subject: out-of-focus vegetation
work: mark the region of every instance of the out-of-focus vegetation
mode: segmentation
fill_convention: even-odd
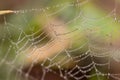
[[[33,0],[27,1],[27,0],[20,2],[20,0],[18,0],[15,2],[11,2],[4,0],[6,1],[0,1],[1,6],[0,7],[1,10],[6,9],[17,11],[18,9],[18,13],[13,13],[2,15],[0,15],[0,51],[0,79],[3,80],[7,80],[5,79],[11,80],[15,79],[16,74],[14,68],[18,69],[17,70],[21,69],[22,71],[21,65],[25,66],[31,66],[32,62],[37,58],[36,64],[40,63],[46,59],[46,56],[51,58],[61,51],[62,54],[56,58],[53,62],[54,63],[59,61],[65,56],[66,56],[65,52],[62,52],[62,49],[66,49],[71,50],[75,49],[87,43],[100,48],[104,47],[107,48],[112,45],[112,47],[116,48],[117,50],[120,46],[120,42],[119,44],[120,39],[119,34],[120,36],[120,24],[118,20],[115,20],[115,18],[119,19],[119,0],[116,0],[117,2],[118,7],[116,8],[115,9],[114,2],[111,6],[110,4],[115,1],[113,0],[106,0],[104,3],[104,0],[92,0],[82,4],[79,4],[85,1],[84,0],[80,1],[78,0],[78,2],[71,0],[41,0],[31,1]],[[82,48],[82,49],[70,54],[72,57],[77,56],[81,54],[84,54],[88,49],[88,45],[87,45]],[[35,44],[24,52],[24,49],[19,50],[26,43],[25,50],[31,44],[34,42],[38,41],[46,36],[48,33],[49,35],[39,43]],[[38,54],[39,50],[34,54],[30,54],[34,47],[35,49],[34,45],[44,51],[43,52],[43,54],[37,55],[35,54]],[[43,48],[40,47],[43,46],[51,40],[52,39],[56,40],[51,43],[52,44],[56,47],[51,48],[51,50],[45,51],[43,50],[48,50],[47,49],[52,46],[46,46]],[[73,60],[71,62],[63,66],[64,69],[69,69],[76,65]],[[38,35],[42,34],[44,35],[35,40],[31,41],[28,40],[30,39],[35,39],[35,37],[40,36]],[[56,39],[54,32],[55,30],[57,34],[62,34]],[[107,80],[106,77],[103,77],[99,76],[100,80]],[[97,80],[97,76],[89,79],[87,80]],[[22,37],[26,37],[23,41],[19,43],[20,39],[24,38]],[[70,44],[71,41],[72,43],[72,48],[69,48]],[[35,35],[33,36],[26,36],[29,35],[33,35],[31,34],[36,33]],[[92,74],[96,72],[94,71],[90,71],[92,72],[88,74]],[[26,55],[30,55],[32,57],[26,57]],[[56,4],[58,4],[65,4],[62,6]],[[54,27],[51,23],[55,24],[55,29]],[[60,42],[59,39],[63,39],[64,40]],[[84,62],[80,63],[77,64],[84,64]],[[58,67],[53,67],[54,70]],[[7,76],[5,75],[9,75],[10,72],[11,76]],[[99,54],[98,55],[102,52],[101,51],[97,53]],[[119,57],[113,57],[115,58],[119,59]],[[45,64],[48,66],[49,62]],[[64,24],[62,26],[58,26],[62,24]],[[40,30],[37,34],[36,32],[39,30]],[[20,80],[17,77],[16,80]],[[26,44],[27,40],[29,42]],[[11,62],[7,64],[8,63],[6,61]],[[101,5],[101,3],[103,4],[105,5]],[[113,13],[111,13],[112,11],[113,9]],[[51,27],[52,25],[53,29]],[[44,34],[42,33],[45,32]],[[18,55],[17,57],[15,56]]]

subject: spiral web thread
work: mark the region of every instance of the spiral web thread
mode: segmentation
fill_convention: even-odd
[[[102,77],[106,78],[106,80],[112,79],[113,80],[120,80],[120,74],[118,73],[112,73],[109,71],[111,67],[111,59],[108,54],[104,54],[108,52],[104,52],[100,54],[102,55],[93,55],[94,52],[91,50],[91,46],[93,48],[98,48],[94,46],[93,45],[89,39],[87,38],[92,36],[92,35],[85,38],[88,39],[85,43],[80,46],[73,49],[72,46],[73,46],[73,42],[71,41],[69,45],[69,48],[65,48],[62,46],[64,48],[57,53],[54,56],[46,58],[46,59],[41,62],[40,62],[39,66],[42,67],[42,72],[41,79],[39,80],[45,80],[46,76],[47,73],[50,72],[54,74],[56,74],[65,80],[88,80],[94,77],[96,77],[97,80],[102,80],[101,76]],[[8,73],[5,73],[6,79],[4,80],[37,80],[37,78],[31,75],[30,74],[30,73],[36,62],[38,58],[37,58],[30,63],[30,66],[27,72],[25,72],[23,71],[24,65],[24,61],[26,60],[22,60],[19,66],[16,66],[17,60],[20,56],[20,55],[24,54],[25,56],[30,57],[36,50],[39,51],[39,54],[44,54],[37,48],[40,48],[36,45],[45,40],[45,38],[49,37],[50,36],[49,32],[48,34],[44,34],[47,33],[43,30],[46,28],[48,28],[48,27],[45,27],[36,31],[37,32],[33,32],[31,28],[31,34],[27,34],[23,29],[22,24],[17,24],[10,22],[9,21],[5,15],[4,18],[4,26],[2,27],[3,31],[2,36],[0,40],[0,49],[1,49],[0,53],[1,55],[3,54],[4,56],[0,58],[0,62],[1,70],[3,66],[6,66],[4,70],[3,68],[4,73],[5,71]],[[98,19],[91,18],[86,17],[82,11],[76,12],[77,13],[76,17],[69,21],[62,24],[57,24],[53,22],[54,23],[48,23],[50,29],[52,30],[55,36],[55,38],[52,38],[48,41],[42,46],[50,44],[52,42],[57,39],[59,42],[63,42],[69,40],[80,34],[73,34],[75,33],[80,31],[81,27],[85,27],[84,26],[85,23],[86,25],[87,21],[94,21],[98,22],[106,19],[110,17],[114,17],[114,18],[113,22],[117,21],[119,22],[116,17],[116,13],[117,5],[115,4],[114,8],[109,14]],[[23,15],[22,19],[29,27],[28,19],[22,14],[31,13],[35,15],[45,15],[48,20],[50,17],[60,13],[63,10],[68,7],[76,6],[75,7],[79,8],[84,5],[90,2],[89,0],[86,0],[82,2],[75,2],[77,3],[68,2],[61,4],[54,5],[54,6],[37,9],[21,10],[17,10],[12,13],[15,16]],[[64,33],[60,33],[60,34],[54,31],[56,27],[57,28],[58,28],[62,26],[72,24],[70,23],[74,23],[74,28],[70,31]],[[11,31],[17,30],[19,34],[18,35],[16,40],[14,42],[11,37]],[[86,48],[87,45],[87,51],[86,49],[85,53],[79,53],[78,55],[74,55],[76,52],[80,52],[82,48],[83,49]],[[64,68],[63,66],[67,64],[67,65],[72,62],[73,64],[74,65],[70,68]],[[54,9],[55,8],[61,8],[51,13],[47,13],[48,10]],[[84,19],[82,20],[80,27],[79,25],[75,25],[80,18]],[[30,54],[25,54],[25,51],[29,50],[32,47],[34,47]],[[15,55],[13,59],[9,58],[12,53],[13,50],[14,55]],[[65,55],[57,61],[54,60],[60,56],[63,55]],[[6,40],[9,45],[4,49],[4,45],[6,45]],[[96,59],[105,59],[100,62],[99,60],[98,61],[98,63]],[[56,66],[58,71],[57,71],[51,67],[53,67]],[[80,43],[78,42],[80,38],[78,37],[76,41],[78,41],[75,43]],[[51,45],[48,49],[52,47],[55,45]],[[103,25],[110,24],[108,23],[104,23]],[[88,28],[84,28],[84,30],[88,30]],[[15,75],[12,79],[11,78],[12,75]],[[39,33],[41,34],[36,36],[35,35]],[[74,35],[71,36],[67,36],[70,35],[72,34]],[[102,72],[102,68],[106,70],[104,70]],[[46,66],[46,63],[50,63],[48,64]],[[39,32],[43,31],[42,32],[42,33]],[[62,37],[63,35],[64,37],[64,38]],[[101,49],[104,50],[104,49],[105,48]],[[42,13],[44,14],[39,14]],[[90,25],[93,26],[95,25]],[[42,38],[40,37],[43,36]]]

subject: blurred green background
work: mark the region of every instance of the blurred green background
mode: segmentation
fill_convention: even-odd
[[[38,76],[42,75],[41,72],[42,74],[41,66],[40,68],[36,68],[36,65],[43,63],[44,59],[44,57],[42,61],[38,59],[34,65],[33,69],[30,70],[30,72],[25,70],[28,70],[34,60],[34,59],[29,61],[26,56],[27,53],[23,50],[29,51],[29,49],[33,49],[35,46],[39,48],[39,46],[42,46],[49,42],[51,39],[55,39],[52,29],[57,33],[61,35],[57,37],[64,40],[63,41],[66,39],[66,46],[63,42],[63,45],[67,47],[64,48],[70,51],[76,49],[82,46],[84,47],[68,54],[72,57],[75,57],[85,53],[89,50],[89,45],[92,45],[93,49],[93,51],[95,51],[94,46],[101,51],[97,50],[99,56],[102,52],[114,49],[118,49],[119,51],[120,43],[120,36],[119,38],[120,32],[119,14],[120,10],[120,1],[118,0],[34,0],[36,1],[30,0],[10,0],[12,1],[1,0],[0,3],[0,10],[13,10],[15,13],[0,15],[0,80],[27,80],[23,77],[25,76],[24,72],[27,73],[29,72],[31,77],[32,76],[38,80],[42,80]],[[88,60],[82,61],[74,64],[74,60],[70,62],[66,63],[66,65],[62,66],[63,65],[59,64],[63,69],[63,70],[67,70],[72,69],[75,65],[79,65],[80,67],[85,65],[89,65],[91,62],[88,57]],[[112,67],[110,70],[105,67],[98,67],[99,70],[104,72],[104,73],[112,71],[115,75],[117,69],[119,74],[120,70],[119,69],[119,63],[115,63],[117,64],[113,66],[113,70]],[[105,76],[94,76],[96,77],[81,79],[84,80],[113,80],[115,79],[108,78]],[[62,51],[61,50],[61,54],[56,57],[51,63],[56,63],[58,62],[66,56],[66,52]],[[55,75],[51,76],[48,76],[50,77],[43,80],[53,80],[49,78],[51,77],[54,80],[65,80],[54,76],[57,76]],[[118,61],[119,61],[120,57],[114,57],[111,52],[110,57]],[[58,70],[58,66],[53,66],[52,68],[56,73]],[[88,73],[85,73],[91,75],[95,73],[96,75],[96,71],[92,70]],[[50,55],[50,59],[51,58],[59,53],[59,49],[55,54]],[[34,68],[38,71],[40,71],[35,76],[34,72]],[[45,66],[49,66],[49,61],[45,61],[47,62],[43,65]],[[68,80],[73,80],[75,80],[73,76],[73,79],[72,78],[68,78]],[[52,23],[56,25],[50,25],[47,24]],[[85,74],[83,74],[78,74],[78,76],[81,76]],[[35,38],[42,34],[39,38]],[[33,45],[29,48],[28,48],[31,44]],[[71,58],[69,56],[66,60]],[[46,27],[46,25],[50,26],[51,27]],[[105,58],[104,60],[100,60],[102,61],[106,61]],[[51,28],[50,30],[47,28]],[[104,50],[104,49],[101,48],[105,48],[105,51]],[[111,60],[112,62],[115,60]],[[50,75],[51,73],[47,74]],[[54,48],[53,51],[55,50]],[[33,75],[32,73],[33,70]]]

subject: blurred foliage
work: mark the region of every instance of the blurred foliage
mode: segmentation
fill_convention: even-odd
[[[112,36],[112,42],[115,46],[117,44],[116,40],[120,40],[119,36],[120,32],[120,23],[119,23],[116,21],[115,21],[114,17],[104,17],[108,15],[104,10],[105,9],[100,8],[97,6],[96,6],[94,2],[91,1],[79,7],[75,5],[74,6],[70,6],[62,10],[57,14],[53,15],[52,18],[57,18],[61,20],[66,23],[73,19],[79,15],[80,15],[80,18],[75,21],[73,21],[69,24],[67,24],[67,27],[69,31],[71,31],[77,28],[80,30],[73,32],[73,34],[71,35],[79,34],[73,38],[73,47],[72,49],[76,48],[84,44],[90,40],[90,41],[94,39],[95,41],[97,40],[100,42],[109,43],[110,36],[105,36],[109,34]],[[40,29],[41,29],[41,32],[38,33],[34,36],[37,36],[41,34],[42,32],[42,28],[43,28],[46,21],[46,18],[44,21],[44,16],[45,16],[44,12],[31,12],[33,11],[21,14],[12,14],[8,16],[10,17],[6,17],[7,19],[6,21],[10,23],[11,24],[4,25],[1,22],[0,27],[0,50],[1,48],[0,55],[0,59],[2,60],[4,55],[7,53],[8,52],[6,52],[9,47],[10,43],[11,40],[15,42],[17,42],[21,31],[23,30],[26,33],[22,35],[23,38],[25,35],[25,34],[30,35]],[[39,8],[49,6],[54,6],[57,4],[68,2],[75,2],[72,0],[47,0],[41,1],[41,0],[35,3],[35,5]],[[8,67],[2,64],[0,74],[0,78],[3,80],[5,80],[6,77],[4,77],[7,73],[10,67],[6,68],[4,67]],[[10,56],[6,58],[9,60],[7,61],[11,61],[14,60],[16,53],[15,53],[17,49],[15,49],[15,47],[12,47],[13,49],[10,50],[8,55]],[[60,9],[64,7],[65,6],[61,6],[61,7],[52,8],[46,11],[46,15],[47,14],[53,13]],[[71,55],[75,56],[85,52],[87,48],[85,45],[85,48]],[[27,7],[30,7],[31,9],[31,2],[25,6],[22,6],[23,9]],[[15,65],[20,63],[21,64],[19,59],[18,57],[18,61],[17,61],[12,65],[16,66]],[[64,55],[62,55],[59,57],[54,61],[59,61]],[[92,78],[88,80],[97,80],[96,76]],[[21,46],[29,39],[25,39],[25,41],[18,46]],[[108,80],[104,77],[100,77],[101,80]],[[48,37],[45,42],[42,43],[45,43],[50,39]],[[78,40],[75,39],[79,36],[81,38]],[[67,5],[72,3],[68,3],[65,5]],[[86,36],[89,36],[87,39]],[[4,39],[4,42],[1,40]],[[2,42],[3,43],[5,44],[3,46]],[[10,38],[7,37],[10,36]],[[82,15],[79,14],[81,13]],[[90,36],[92,35],[93,37]],[[94,42],[93,40],[92,42]],[[6,70],[7,68],[8,70]],[[33,6],[32,7],[33,9]],[[40,19],[42,20],[39,20]],[[10,31],[7,31],[8,30]]]

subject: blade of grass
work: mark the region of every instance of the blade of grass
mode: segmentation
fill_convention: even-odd
[[[10,10],[1,10],[0,13],[0,15],[2,15],[10,13],[14,13],[14,11]]]

